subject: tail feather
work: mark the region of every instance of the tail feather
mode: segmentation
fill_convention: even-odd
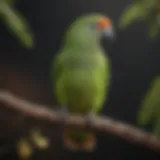
[[[69,149],[72,150],[77,151],[75,150],[89,151],[93,151],[95,149],[96,145],[96,138],[94,134],[90,132],[84,131],[80,129],[66,129],[64,132],[63,141],[64,139],[64,146]]]

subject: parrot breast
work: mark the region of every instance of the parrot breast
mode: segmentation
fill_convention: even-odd
[[[91,71],[82,71],[75,69],[77,70],[71,69],[73,70],[68,72],[64,74],[63,74],[59,81],[57,85],[57,96],[59,97],[59,101],[63,104],[61,105],[66,105],[70,112],[78,112],[76,113],[86,112],[90,111],[93,105],[92,102],[96,95],[96,94],[98,87]]]
[[[78,113],[82,113],[86,114],[91,111],[96,112],[101,108],[104,101],[105,94],[106,88],[106,84],[108,84],[107,73],[109,67],[107,64],[106,57],[102,54],[97,52],[95,53],[92,52],[92,54],[74,54],[63,57],[63,61],[61,61],[61,65],[63,66],[59,75],[56,82],[56,93],[57,99],[59,102],[61,106],[66,106],[67,108],[70,112]]]

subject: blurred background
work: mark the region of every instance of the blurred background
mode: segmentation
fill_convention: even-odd
[[[0,64],[0,71],[1,75],[0,82],[0,87],[7,89],[24,98],[39,103],[53,105],[55,101],[52,91],[49,74],[51,61],[53,56],[58,50],[65,30],[68,26],[76,17],[89,12],[101,12],[106,14],[112,19],[116,28],[121,14],[126,5],[132,2],[132,0],[114,0],[110,1],[106,0],[83,0],[79,1],[71,0],[24,0],[17,2],[16,6],[27,19],[32,29],[35,36],[35,46],[32,50],[22,47],[9,32],[2,21],[0,25],[0,49],[1,53]],[[151,40],[148,35],[146,25],[141,22],[132,25],[123,30],[119,31],[117,28],[116,42],[110,48],[106,49],[112,62],[112,84],[108,102],[105,105],[102,113],[111,117],[117,120],[121,120],[130,124],[136,125],[136,115],[141,100],[149,86],[151,80],[160,72],[160,52],[160,39],[158,38]],[[160,155],[152,151],[125,141],[109,134],[98,134],[98,149],[93,153],[71,153],[68,151],[64,151],[53,148],[46,152],[36,152],[33,159],[66,159],[80,159],[87,160],[91,159],[95,160],[100,159],[110,159],[114,160],[139,158],[143,159],[148,158],[155,160],[160,159]],[[18,129],[23,130],[28,127],[24,124],[13,133],[11,126],[19,120],[7,112],[5,116],[2,115],[2,121],[5,122],[1,129],[1,137],[0,141],[2,146],[7,143],[13,143],[15,137],[17,137]],[[1,148],[0,150],[0,155],[1,159],[12,159],[17,160],[18,157],[14,149],[5,154],[1,154]],[[6,122],[6,115],[8,116],[8,121]]]

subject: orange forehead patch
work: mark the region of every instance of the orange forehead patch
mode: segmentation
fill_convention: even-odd
[[[97,24],[97,26],[99,29],[103,29],[111,27],[111,21],[110,20],[106,18],[103,18],[99,20]]]

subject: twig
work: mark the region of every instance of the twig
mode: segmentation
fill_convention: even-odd
[[[133,143],[140,144],[146,147],[159,152],[160,150],[160,141],[157,137],[143,131],[139,130],[139,129],[127,124],[122,123],[118,121],[113,120],[107,117],[101,117],[96,117],[92,125],[91,123],[91,128],[94,130],[102,132],[111,133]],[[49,123],[60,123],[61,121],[59,114],[56,111],[49,109],[49,107],[36,104],[27,101],[20,98],[19,98],[6,91],[1,91],[0,94],[0,102],[4,103],[7,108],[13,111],[25,114],[26,116],[34,119],[41,120],[45,121]],[[87,121],[84,117],[75,115],[69,115],[65,123],[66,126],[80,127],[86,129],[87,125]]]

